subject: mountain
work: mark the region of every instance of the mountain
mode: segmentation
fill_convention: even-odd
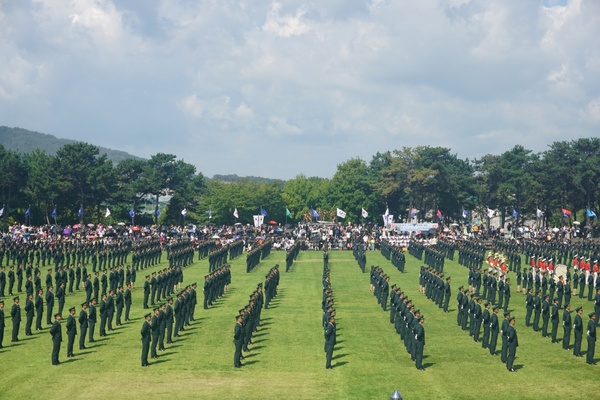
[[[6,148],[21,153],[29,153],[37,149],[44,151],[48,154],[55,155],[57,150],[66,144],[78,142],[74,140],[58,138],[52,135],[41,133],[20,128],[12,128],[4,126],[0,126],[0,144]],[[112,160],[114,164],[126,159],[141,159],[140,157],[134,156],[126,152],[97,146],[99,150],[100,154],[106,154],[108,159]]]
[[[261,177],[251,176],[239,176],[235,174],[223,175],[215,174],[212,179],[219,181],[228,183],[243,182],[254,182],[262,184],[266,184],[274,182],[280,184],[285,182],[279,179],[274,179]]]

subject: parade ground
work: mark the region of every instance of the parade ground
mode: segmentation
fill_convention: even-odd
[[[208,270],[208,259],[197,261],[184,269],[184,284],[199,282],[195,321],[146,368],[141,367],[141,328],[147,311],[142,308],[144,276],[167,266],[163,256],[163,264],[138,272],[130,320],[101,338],[96,332],[96,343],[86,343],[87,350],[78,350],[77,339],[73,358],[66,358],[65,320],[68,308],[75,306],[78,314],[85,297],[84,289],[66,296],[60,366],[51,366],[52,345],[48,325],[31,336],[25,336],[22,322],[19,342],[11,343],[10,298],[5,298],[6,323],[3,348],[0,352],[0,399],[89,399],[108,398],[131,399],[387,399],[396,388],[407,399],[500,399],[579,398],[583,393],[596,393],[600,366],[586,365],[585,358],[578,358],[525,325],[525,296],[516,292],[516,283],[512,284],[510,309],[515,317],[519,343],[516,354],[515,372],[508,372],[499,355],[493,356],[456,324],[456,296],[458,286],[467,284],[468,270],[447,258],[443,272],[452,278],[452,293],[449,313],[445,313],[419,291],[419,261],[407,254],[406,271],[403,275],[377,251],[367,252],[367,272],[362,273],[350,251],[330,251],[331,286],[334,290],[338,341],[334,352],[333,369],[326,371],[322,319],[322,251],[301,251],[289,273],[285,271],[285,252],[274,251],[250,273],[246,273],[245,254],[231,261],[232,281],[229,291],[208,310],[202,309],[202,285]],[[389,312],[383,311],[370,291],[368,268],[378,264],[390,277],[390,285],[396,283],[406,292],[425,316],[424,371],[417,370],[389,319]],[[282,268],[278,294],[269,308],[262,311],[262,322],[240,370],[233,367],[235,317],[267,273],[277,263]],[[594,303],[573,296],[571,310],[583,305],[584,325]],[[584,333],[582,351],[588,348]],[[557,335],[562,340],[562,326]],[[22,306],[26,296],[21,293]]]

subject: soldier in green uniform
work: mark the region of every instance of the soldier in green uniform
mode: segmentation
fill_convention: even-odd
[[[145,315],[145,320],[142,327],[141,331],[142,347],[141,361],[142,367],[146,367],[150,365],[148,361],[148,355],[150,347],[151,331],[151,326],[150,322],[151,318],[151,314],[149,313]]]
[[[518,346],[518,341],[517,332],[515,328],[514,328],[516,321],[514,317],[511,317],[509,321],[509,325],[507,329],[507,334],[506,332],[508,347],[508,351],[506,364],[507,368],[510,372],[515,372],[513,366],[516,355],[516,349]]]
[[[236,318],[236,323],[234,327],[234,334],[233,341],[235,345],[234,362],[234,367],[239,369],[242,365],[241,362],[241,358],[242,348],[244,341],[244,330],[242,325],[243,315],[239,314]]]
[[[416,324],[414,331],[414,344],[415,352],[414,350],[416,368],[419,370],[424,371],[425,369],[422,364],[424,346],[425,344],[425,331],[423,326],[424,322],[424,316],[420,315],[418,318],[418,324]]]
[[[330,316],[327,326],[326,324],[324,335],[325,341],[324,349],[326,353],[326,369],[331,369],[333,368],[331,364],[333,352],[336,341],[336,337],[335,318]]]
[[[577,357],[582,357],[581,351],[581,347],[583,331],[583,323],[581,315],[583,314],[582,306],[576,309],[576,314],[574,318],[573,330],[575,338],[574,341],[574,345],[573,354]]]
[[[550,315],[551,325],[552,323],[551,337],[552,343],[558,343],[558,341],[556,337],[557,335],[558,326],[559,322],[559,299],[555,298],[553,302],[552,309]]]
[[[61,315],[57,313],[54,316],[55,320],[52,325],[49,332],[52,338],[53,344],[52,355],[51,359],[54,366],[60,365],[59,359],[59,355],[62,339],[62,331],[60,322],[61,320]]]
[[[562,347],[565,351],[569,349],[570,340],[572,325],[572,321],[570,313],[570,304],[566,303],[564,307],[562,322],[564,335],[563,333]]]
[[[88,326],[88,322],[87,303],[85,302],[81,304],[81,309],[78,320],[80,327],[79,350],[86,350],[85,342],[87,333]]]
[[[502,321],[502,325],[500,333],[501,333],[502,342],[501,355],[501,360],[503,363],[507,363],[508,344],[507,340],[508,336],[507,335],[507,331],[509,326],[510,318],[510,313],[508,312],[504,312],[504,320]]]
[[[587,327],[587,340],[588,346],[586,354],[586,363],[592,365],[596,365],[596,362],[594,362],[595,347],[596,339],[596,316],[595,312],[591,312],[593,313],[588,314],[589,319]]]
[[[496,355],[496,348],[499,329],[499,323],[498,316],[499,308],[496,304],[493,308],[493,312],[490,317],[490,321],[489,326],[490,326],[491,338],[489,344],[489,350],[491,355]]]
[[[489,302],[485,302],[482,318],[483,331],[482,344],[482,348],[486,349],[489,347],[490,327],[490,322],[491,316],[490,311],[491,303]]]
[[[74,316],[76,311],[75,307],[69,308],[69,315],[67,319],[67,323],[66,326],[68,339],[67,346],[67,357],[70,358],[74,357],[73,350],[74,343],[75,337],[77,333],[76,326],[76,321]]]

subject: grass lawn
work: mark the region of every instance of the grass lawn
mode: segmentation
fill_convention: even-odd
[[[322,259],[320,252],[301,252],[290,273],[282,268],[279,293],[269,309],[262,311],[263,322],[241,369],[233,368],[233,329],[237,310],[246,304],[249,296],[274,264],[285,265],[285,252],[274,252],[248,275],[245,271],[245,254],[232,262],[232,284],[228,293],[210,310],[201,307],[203,277],[208,269],[208,260],[199,261],[184,270],[184,283],[199,282],[200,290],[195,323],[146,368],[140,366],[143,285],[143,276],[163,265],[138,273],[138,283],[133,293],[132,320],[100,339],[96,328],[97,342],[78,352],[78,337],[75,344],[75,358],[66,358],[66,328],[63,320],[63,340],[60,357],[61,365],[53,368],[50,359],[52,344],[47,328],[29,337],[24,336],[25,314],[23,310],[19,343],[10,343],[12,299],[5,298],[6,327],[4,334],[4,349],[0,351],[0,399],[61,398],[192,399],[387,399],[394,389],[399,389],[406,399],[538,399],[544,395],[560,398],[578,398],[583,393],[594,393],[600,367],[586,365],[585,358],[577,358],[524,325],[525,296],[517,294],[513,276],[511,307],[516,318],[519,341],[516,363],[517,373],[509,373],[497,357],[493,357],[456,325],[455,300],[458,286],[467,283],[467,269],[452,261],[446,261],[446,274],[453,276],[451,313],[445,314],[418,291],[419,261],[407,255],[406,273],[401,274],[377,252],[367,252],[367,265],[379,265],[410,296],[426,317],[425,371],[417,371],[389,320],[389,312],[383,312],[369,290],[369,274],[361,272],[350,251],[330,252],[331,283],[336,300],[338,341],[334,354],[334,370],[326,370],[323,333],[321,325]],[[78,305],[85,300],[85,291],[67,295],[65,310]],[[571,307],[584,306],[584,324],[594,304],[574,297]],[[24,292],[21,296],[22,311],[25,304]],[[588,348],[585,337],[581,348]]]

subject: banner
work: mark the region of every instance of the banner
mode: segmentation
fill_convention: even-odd
[[[264,216],[262,215],[253,215],[254,226],[258,228],[259,227],[263,224],[264,218]]]
[[[418,223],[414,224],[408,223],[399,223],[394,225],[394,230],[402,232],[426,232],[432,229],[438,229],[438,223]]]

